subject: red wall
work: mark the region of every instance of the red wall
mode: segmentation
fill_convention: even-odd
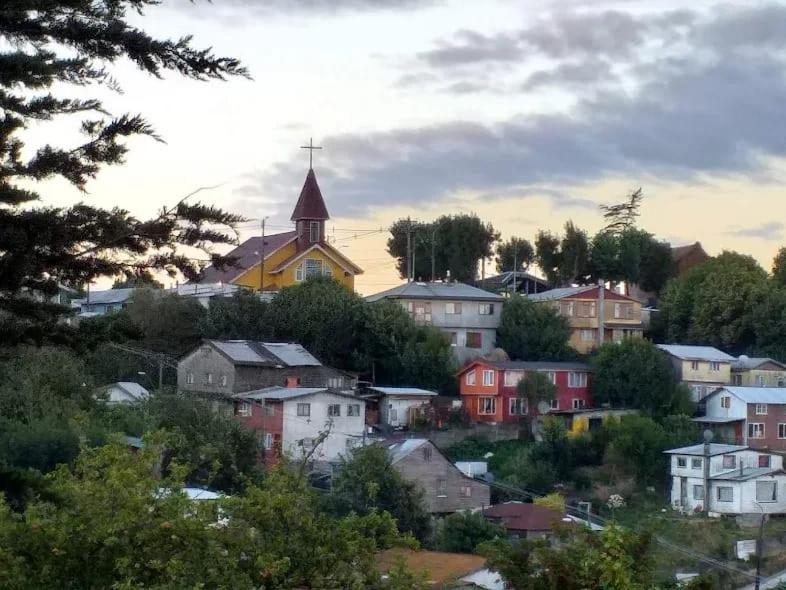
[[[279,458],[281,437],[283,432],[283,403],[279,401],[268,401],[266,402],[252,402],[252,412],[251,416],[241,416],[235,413],[236,419],[241,422],[244,426],[261,434],[272,434],[278,442],[278,448],[268,449],[264,449],[264,438],[260,442],[263,453],[263,457],[266,463],[274,462]],[[265,403],[273,407],[273,416],[266,415],[264,404]],[[241,402],[236,402],[236,413],[238,405]]]
[[[464,407],[471,422],[519,422],[523,417],[509,414],[510,403],[508,399],[518,397],[516,386],[504,386],[504,375],[505,371],[478,361],[465,368],[459,375],[459,387]],[[571,370],[555,370],[556,388],[556,398],[559,402],[559,410],[571,410],[573,399],[583,399],[587,408],[592,407],[590,390],[592,375],[588,375],[587,387],[577,388],[568,387],[568,375]],[[479,397],[496,397],[496,413],[492,415],[478,414]],[[494,386],[482,386],[482,373],[483,369],[495,371]],[[476,371],[476,385],[467,385],[465,375],[473,369]],[[529,408],[528,416],[537,415],[537,408]]]
[[[748,424],[753,423],[762,423],[765,425],[764,430],[764,438],[748,438],[747,443],[749,447],[756,449],[779,451],[786,451],[786,439],[778,439],[778,423],[786,423],[786,405],[782,404],[767,404],[767,415],[756,415],[755,410],[756,404],[748,404],[747,407],[748,414],[747,418]]]

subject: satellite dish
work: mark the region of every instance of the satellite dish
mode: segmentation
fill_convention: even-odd
[[[714,433],[709,429],[707,429],[703,432],[703,436],[705,443],[710,443],[714,437]]]
[[[540,401],[537,405],[537,409],[539,414],[544,414],[548,413],[551,408],[550,404],[548,402],[544,401]]]

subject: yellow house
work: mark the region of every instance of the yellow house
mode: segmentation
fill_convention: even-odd
[[[754,358],[745,356],[741,356],[731,363],[731,384],[737,386],[760,387],[786,387],[786,365],[770,358]]]
[[[571,329],[569,343],[578,353],[585,354],[607,341],[619,342],[628,337],[642,337],[643,331],[641,304],[638,300],[619,294],[600,286],[591,285],[576,287],[558,288],[527,296],[531,301],[551,306],[567,319]]]
[[[363,271],[326,241],[325,223],[329,215],[313,169],[309,170],[291,219],[295,224],[295,230],[271,235],[251,237],[228,254],[236,259],[234,266],[223,269],[208,267],[204,272],[200,283],[229,283],[264,291],[276,291],[284,287],[296,284],[310,277],[319,276],[329,276],[354,290],[354,276]]]
[[[731,368],[734,357],[713,347],[671,344],[657,344],[658,348],[668,355],[679,381],[691,388],[693,401],[698,402],[721,386],[731,383]]]

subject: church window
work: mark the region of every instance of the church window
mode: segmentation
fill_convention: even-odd
[[[310,239],[311,243],[320,241],[320,223],[317,221],[311,221],[309,228],[310,235]]]
[[[332,270],[328,264],[319,259],[313,259],[307,258],[296,269],[296,281],[300,282],[311,277],[326,276],[332,276]]]

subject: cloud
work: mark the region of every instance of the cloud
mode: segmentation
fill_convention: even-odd
[[[643,38],[649,45],[658,44],[640,31],[665,31],[659,39],[675,37],[673,27],[691,29],[678,34],[683,43],[692,43],[679,51],[656,52],[630,72],[637,76],[632,91],[613,85],[578,100],[571,112],[554,114],[522,114],[491,124],[460,120],[419,127],[364,133],[346,133],[320,139],[326,149],[320,156],[318,175],[334,215],[359,215],[375,208],[443,200],[457,194],[532,196],[537,193],[550,199],[554,206],[594,208],[592,200],[573,196],[566,188],[620,177],[638,183],[700,181],[708,175],[719,177],[762,175],[770,158],[786,157],[786,137],[781,130],[783,105],[786,101],[786,55],[771,51],[772,35],[763,33],[764,46],[749,45],[752,31],[727,48],[711,42],[735,15],[752,28],[754,22],[769,30],[773,7],[761,7],[769,19],[756,18],[756,9],[724,10],[713,17],[676,13],[634,20],[625,36],[621,32],[629,21],[615,14],[621,47],[614,48],[607,34],[591,32],[558,43],[548,31],[537,40],[541,49],[566,58],[549,73],[528,81],[531,86],[581,84],[581,79],[595,80],[610,76],[597,56],[595,72],[582,73],[570,65],[577,54],[595,51],[608,57],[612,51],[626,52]],[[256,192],[292,201],[304,174],[301,154],[255,178]],[[579,22],[561,21],[561,31],[580,31]],[[590,14],[585,27],[603,22]],[[453,58],[439,57],[443,65],[460,54],[452,53]],[[477,87],[467,86],[461,92],[477,91]],[[478,41],[465,32],[461,39]],[[779,13],[786,19],[786,6]],[[544,185],[556,192],[543,192]]]
[[[767,222],[760,225],[744,228],[732,228],[726,232],[728,235],[745,238],[756,238],[771,241],[781,240],[784,236],[784,230],[786,227],[783,222]]]
[[[584,62],[574,63],[563,63],[551,69],[537,71],[530,75],[520,87],[525,91],[530,91],[548,86],[555,86],[560,88],[599,84],[603,82],[611,83],[619,81],[619,77],[615,75],[609,62],[604,60],[596,59],[590,59]]]

